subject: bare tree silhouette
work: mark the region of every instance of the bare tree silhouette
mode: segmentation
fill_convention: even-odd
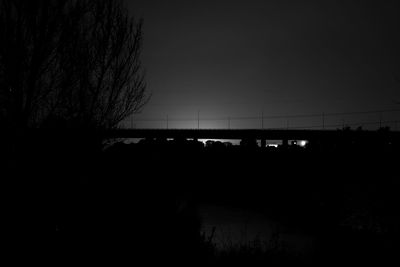
[[[140,57],[142,42],[142,20],[136,20],[130,16],[120,0],[60,0],[49,0],[27,1],[21,0],[0,0],[0,119],[3,126],[21,129],[42,126],[45,122],[55,118],[60,119],[69,127],[114,128],[126,117],[140,110],[149,98],[145,91],[146,87]]]

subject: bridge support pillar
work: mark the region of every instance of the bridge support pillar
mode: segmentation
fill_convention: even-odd
[[[288,147],[288,139],[283,139],[282,142],[282,147],[285,149],[289,148]]]
[[[266,146],[266,140],[265,139],[261,139],[261,148],[265,148]]]

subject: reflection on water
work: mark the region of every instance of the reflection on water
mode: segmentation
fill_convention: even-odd
[[[215,205],[201,205],[199,209],[199,213],[202,220],[202,230],[205,235],[210,236],[215,228],[213,239],[214,244],[219,248],[222,249],[243,244],[250,244],[256,240],[260,240],[264,248],[270,248],[277,245],[284,249],[298,253],[308,253],[313,251],[315,247],[315,241],[313,237],[305,234],[294,231],[281,225],[277,222],[271,220],[261,213],[246,210],[239,208],[227,207]]]

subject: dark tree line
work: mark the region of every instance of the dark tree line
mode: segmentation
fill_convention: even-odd
[[[149,98],[146,92],[145,77],[140,58],[142,46],[142,32],[143,22],[131,16],[120,0],[0,0],[0,176],[3,199],[7,199],[4,213],[6,218],[3,230],[9,247],[24,245],[32,251],[36,246],[26,241],[28,236],[55,220],[57,225],[65,225],[69,232],[85,233],[84,224],[80,222],[89,198],[94,196],[89,193],[89,179],[97,177],[105,163],[101,162],[101,135],[93,135],[97,130],[115,128],[122,120],[140,110]],[[39,214],[38,207],[54,205],[56,214],[52,216]],[[86,221],[96,221],[97,215],[87,216]],[[18,258],[31,258],[22,252]],[[39,196],[47,200],[42,203]]]

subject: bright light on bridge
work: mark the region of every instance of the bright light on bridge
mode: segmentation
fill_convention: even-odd
[[[299,146],[304,147],[307,145],[308,141],[304,140],[300,140],[302,141],[299,141],[298,145],[299,143]]]

